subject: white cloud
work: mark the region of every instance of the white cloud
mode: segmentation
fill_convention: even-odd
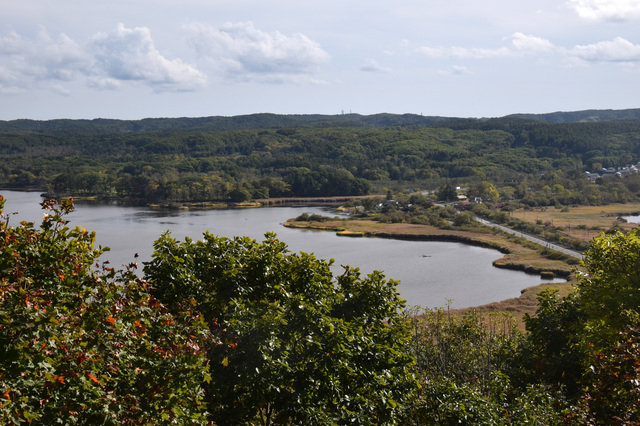
[[[128,29],[121,25],[114,32],[97,34],[88,45],[82,46],[63,33],[54,38],[43,27],[34,39],[23,39],[20,35],[13,31],[0,38],[0,90],[4,93],[13,93],[30,88],[39,82],[54,81],[63,82],[84,79],[90,87],[108,89],[120,87],[122,81],[132,80],[148,84],[157,91],[171,90],[176,91],[197,89],[205,85],[206,76],[193,66],[183,63],[180,59],[168,60],[156,49],[149,30],[145,28]],[[67,90],[60,83],[42,86],[59,94],[67,94]]]
[[[204,86],[206,82],[206,77],[201,71],[179,59],[170,60],[163,56],[156,48],[149,29],[144,27],[129,29],[120,24],[115,32],[107,33],[100,33],[95,35],[90,45],[96,62],[95,70],[98,76],[94,82],[95,86],[114,86],[114,80],[129,80],[140,81],[150,85],[158,91],[171,91],[194,90]]]
[[[599,20],[622,21],[640,18],[640,0],[569,0],[570,6],[575,10],[579,17],[588,20],[594,21]]]
[[[23,92],[23,89],[20,84],[18,74],[14,71],[0,65],[0,93],[5,94],[15,94]]]
[[[455,47],[430,47],[427,46],[418,48],[418,52],[430,57],[439,58],[449,57],[454,58],[469,58],[480,59],[498,57],[510,56],[511,52],[507,48],[493,49]]]
[[[548,40],[530,35],[526,35],[518,32],[514,34],[510,37],[514,51],[522,53],[534,53],[551,52],[557,48]]]
[[[258,29],[250,22],[228,23],[219,28],[198,24],[189,25],[185,28],[191,35],[192,44],[200,56],[207,59],[221,70],[225,78],[237,80],[253,80],[273,82],[296,82],[311,81],[310,75],[314,73],[319,65],[329,60],[329,56],[318,43],[301,34],[286,36],[277,31],[269,33]]]
[[[71,80],[77,77],[80,72],[88,66],[89,62],[88,56],[80,47],[76,42],[64,34],[61,34],[57,39],[53,39],[44,29],[39,32],[34,53],[29,62],[41,70],[37,75],[39,78],[50,78],[67,81]]]
[[[81,49],[79,45],[66,35],[62,34],[53,39],[43,27],[34,40],[24,40],[20,35],[13,31],[0,39],[0,65],[2,69],[3,92],[7,93],[18,92],[29,87],[34,81],[49,80],[69,81],[78,77],[91,61],[88,55]]]
[[[5,36],[0,37],[0,54],[16,54],[20,52],[24,45],[22,38],[15,31],[11,31]]]
[[[580,45],[576,46],[570,51],[570,55],[581,60],[591,62],[640,62],[640,45],[636,45],[621,37],[617,37],[611,41],[605,41],[588,45]]]
[[[51,88],[52,91],[58,93],[59,95],[66,96],[70,96],[71,94],[71,92],[63,86],[61,84],[57,83],[58,84],[54,84]]]
[[[360,68],[361,71],[370,72],[381,72],[386,73],[390,72],[390,69],[386,67],[382,66],[376,61],[372,59],[368,58],[365,62]]]
[[[100,77],[94,76],[89,78],[88,83],[89,86],[97,89],[104,90],[113,90],[122,87],[121,81],[113,78],[107,77]]]
[[[441,70],[440,69],[439,74],[444,76],[457,75],[462,75],[471,74],[470,70],[467,69],[467,67],[461,66],[452,66],[451,69],[447,70]]]
[[[520,33],[515,33],[511,36],[504,39],[512,41],[510,47],[502,47],[494,49],[480,48],[450,47],[430,47],[426,46],[418,49],[418,52],[430,57],[437,58],[480,59],[484,59],[504,57],[518,57],[528,55],[534,55],[540,53],[554,51],[555,47],[551,42],[545,39]]]
[[[566,64],[573,66],[584,66],[590,63],[605,62],[631,63],[640,62],[640,45],[631,42],[621,37],[616,38],[610,41],[606,41],[585,45],[577,45],[570,49],[559,47],[546,39],[520,33],[515,33],[511,36],[503,39],[511,41],[509,46],[496,49],[450,47],[422,47],[417,51],[432,58],[477,59],[505,58],[510,57],[516,58],[539,55],[557,54],[566,58]],[[454,69],[438,71],[442,75],[450,75],[459,74],[465,71],[456,73]]]

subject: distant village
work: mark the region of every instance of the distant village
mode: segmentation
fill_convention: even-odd
[[[586,171],[585,174],[590,182],[595,182],[598,178],[621,177],[629,174],[638,173],[640,167],[640,163],[634,165],[629,165],[624,167],[612,168],[603,168],[596,172],[592,172]]]

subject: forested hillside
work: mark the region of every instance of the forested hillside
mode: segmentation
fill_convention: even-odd
[[[364,195],[387,187],[433,189],[451,180],[462,183],[489,181],[500,186],[538,179],[543,174],[578,180],[583,172],[637,163],[640,158],[640,118],[589,122],[552,123],[536,118],[463,119],[384,114],[365,116],[353,114],[333,116],[256,114],[250,116],[138,120],[62,120],[42,121],[20,120],[0,123],[0,186],[20,189],[35,188],[57,195],[93,195],[131,199],[142,202],[235,201],[272,197],[303,196]],[[619,117],[634,116],[632,110],[618,112]],[[604,117],[615,117],[609,111]]]
[[[625,110],[588,110],[568,112],[556,112],[544,114],[513,114],[512,117],[516,117],[530,119],[546,121],[554,123],[579,122],[591,122],[611,120],[636,119],[640,119],[640,109],[627,109]]]

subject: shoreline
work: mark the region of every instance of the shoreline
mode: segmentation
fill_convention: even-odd
[[[497,250],[505,256],[491,262],[495,267],[520,271],[531,274],[538,274],[543,279],[551,276],[566,279],[564,283],[544,283],[523,289],[519,297],[469,308],[478,311],[496,311],[509,312],[518,316],[527,313],[534,313],[537,302],[535,295],[544,287],[558,287],[562,293],[567,293],[575,279],[574,272],[575,267],[565,261],[546,258],[540,254],[542,247],[533,248],[517,237],[509,236],[488,229],[484,232],[459,229],[440,229],[429,226],[404,223],[381,223],[368,220],[335,218],[324,222],[297,222],[293,219],[287,220],[283,225],[287,227],[335,232],[339,236],[355,238],[360,237],[428,241],[449,241],[478,246]],[[197,203],[153,204],[141,205],[151,210],[158,209],[186,210],[233,209],[292,206],[334,206],[355,197],[308,197],[304,198],[291,198],[273,199],[250,203]],[[79,202],[116,202],[126,204],[128,201],[86,196],[88,197],[72,197]],[[12,191],[28,192],[20,189],[3,188]]]
[[[522,327],[524,315],[534,315],[538,305],[537,294],[547,287],[558,289],[560,295],[566,295],[572,290],[576,280],[576,270],[579,266],[569,264],[569,257],[559,253],[559,257],[564,260],[551,259],[542,255],[545,248],[516,236],[500,232],[481,233],[464,230],[444,230],[425,225],[399,224],[382,224],[366,220],[335,219],[322,222],[307,222],[290,219],[282,225],[290,228],[307,229],[334,232],[339,236],[362,238],[382,238],[421,241],[441,241],[458,242],[497,250],[505,256],[492,261],[493,267],[520,271],[530,274],[540,275],[541,281],[552,277],[565,279],[565,282],[555,282],[543,283],[522,289],[519,297],[463,309],[451,309],[455,313],[462,313],[475,310],[487,314],[498,312],[512,314],[518,322],[518,327]]]
[[[462,230],[442,230],[426,225],[398,224],[419,232],[394,232],[393,224],[379,224],[392,229],[386,231],[358,229],[350,225],[359,222],[369,225],[369,221],[339,220],[331,220],[323,222],[308,222],[289,219],[282,225],[291,228],[318,230],[334,232],[339,236],[348,237],[381,238],[414,241],[440,241],[457,242],[496,250],[506,255],[492,262],[495,267],[521,271],[532,274],[543,274],[551,272],[558,278],[571,279],[572,271],[569,264],[565,261],[548,259],[539,254],[539,259],[535,259],[530,256],[534,250],[530,248],[513,241],[507,235],[501,237],[494,233],[490,234],[474,233]],[[545,258],[546,262],[540,263]],[[528,251],[524,253],[518,251]]]
[[[319,197],[292,197],[257,199],[245,202],[223,201],[219,200],[209,201],[180,201],[151,203],[132,198],[102,195],[66,195],[56,196],[48,195],[44,189],[32,187],[24,188],[0,187],[0,191],[33,192],[40,192],[43,199],[51,198],[60,199],[67,199],[72,198],[76,201],[114,203],[144,207],[154,210],[203,210],[234,209],[300,206],[307,206],[311,207],[324,206],[332,207],[340,205],[349,200],[381,196],[379,195]]]

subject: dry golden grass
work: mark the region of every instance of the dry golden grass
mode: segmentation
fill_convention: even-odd
[[[544,283],[523,289],[520,296],[516,298],[507,299],[503,301],[491,303],[486,305],[455,310],[451,310],[452,313],[461,315],[467,312],[475,310],[481,316],[499,313],[505,313],[511,315],[516,321],[517,327],[524,332],[524,318],[527,314],[532,316],[535,314],[538,304],[537,297],[540,292],[547,288],[556,289],[560,298],[568,295],[574,288],[577,282],[574,277],[571,281],[556,283]]]
[[[602,232],[610,228],[617,223],[623,229],[629,230],[638,227],[638,224],[618,222],[616,218],[620,215],[626,215],[637,214],[640,210],[640,203],[631,203],[629,204],[613,204],[605,206],[580,206],[561,209],[550,207],[540,209],[528,210],[520,209],[511,213],[513,217],[532,223],[540,222],[541,224],[549,223],[555,226],[560,226],[564,228],[563,232],[575,238],[589,241]],[[582,225],[588,229],[579,229],[578,225]]]

